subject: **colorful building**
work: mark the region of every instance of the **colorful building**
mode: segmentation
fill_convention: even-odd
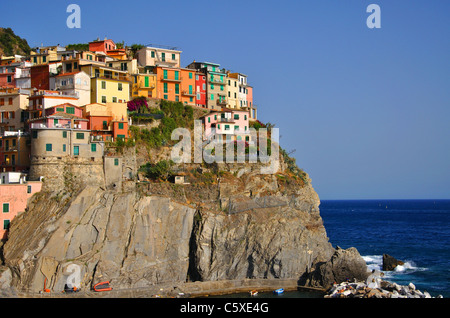
[[[238,140],[250,141],[249,122],[249,115],[248,111],[231,109],[224,108],[222,111],[213,111],[207,114],[202,117],[204,135],[204,139],[207,140],[217,136],[218,140],[226,140],[228,135],[231,141]]]
[[[0,214],[0,239],[6,241],[11,221],[16,217],[18,213],[26,211],[28,200],[34,194],[42,190],[42,181],[26,181],[26,175],[18,172],[2,172],[0,175],[0,204],[2,211]]]
[[[82,65],[81,69],[91,77],[91,103],[100,103],[104,104],[108,102],[119,103],[130,101],[130,89],[132,78],[126,71],[122,71],[114,68],[91,64],[86,65]]]
[[[23,131],[8,131],[0,135],[0,171],[6,172],[23,171],[28,171],[30,164],[30,148],[29,137],[28,133],[24,133]]]
[[[240,108],[239,105],[239,97],[238,99],[239,89],[238,80],[235,78],[231,77],[227,77],[227,88],[226,86],[227,92],[227,105],[229,108],[236,109]]]
[[[50,90],[52,86],[51,82],[58,73],[58,69],[62,66],[62,62],[51,62],[51,63],[40,65],[35,65],[30,68],[31,82],[31,88],[39,90]]]
[[[195,105],[195,96],[196,98],[195,87],[196,83],[195,70],[191,69],[179,68],[155,67],[154,71],[156,75],[156,91],[157,89],[156,98],[179,102],[181,102],[186,105]]]
[[[88,120],[88,128],[91,132],[91,142],[114,141],[118,138],[127,139],[129,135],[128,132],[128,128],[127,103],[109,103],[103,104],[93,103],[81,107],[83,111],[83,117]]]
[[[35,50],[30,52],[30,58],[33,65],[40,65],[60,60],[59,59],[58,54],[58,52],[65,51],[65,47],[62,47],[58,45],[56,46],[40,47]]]
[[[35,92],[28,97],[29,101],[28,109],[29,117],[30,119],[37,118],[43,116],[43,110],[60,104],[69,103],[77,106],[81,106],[79,102],[79,98],[74,95],[65,95],[60,91],[40,90]]]
[[[106,53],[111,50],[115,50],[118,48],[117,47],[114,41],[110,39],[105,38],[104,40],[100,40],[98,39],[95,41],[89,42],[89,51],[94,52],[102,52]]]
[[[206,76],[205,74],[200,72],[196,72],[196,79],[195,83],[196,91],[196,106],[205,108],[207,107],[206,94]]]
[[[23,132],[24,126],[24,122],[28,117],[26,111],[28,107],[28,91],[20,89],[14,88],[0,89],[0,135],[7,131],[15,131],[21,129]]]
[[[90,138],[90,131],[88,128],[88,120],[82,117],[83,110],[79,107],[69,104],[63,104],[47,109],[44,117],[29,120],[29,127],[31,134],[31,161],[43,158],[57,158],[69,157],[100,158],[104,155],[102,146],[92,145]]]
[[[131,75],[133,79],[132,82],[132,99],[138,97],[142,96],[150,98],[153,98],[157,96],[156,88],[157,82],[157,75],[152,73],[139,73],[137,74],[133,74]]]
[[[206,77],[206,94],[207,108],[217,110],[227,106],[226,95],[227,97],[226,88],[227,83],[226,80],[227,75],[224,69],[221,69],[219,64],[207,62],[195,62],[188,65],[187,68],[197,70],[195,71],[202,72]]]
[[[136,56],[139,66],[152,66],[171,67],[180,68],[180,57],[182,52],[176,48],[172,47],[154,46],[149,46],[141,49],[136,52]]]
[[[67,73],[61,73],[55,77],[55,90],[60,91],[65,95],[76,96],[78,97],[77,105],[81,106],[90,103],[91,99],[91,80],[88,74],[82,71]]]

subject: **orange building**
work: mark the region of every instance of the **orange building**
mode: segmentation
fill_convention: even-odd
[[[96,142],[107,141],[114,141],[118,138],[122,138],[126,140],[128,137],[128,128],[127,105],[126,103],[108,103],[104,104],[94,103],[81,107],[83,110],[83,117],[88,119],[88,127],[91,131],[92,141]]]
[[[186,105],[195,105],[195,98],[196,94],[195,87],[195,79],[196,71],[192,69],[180,68],[156,67],[153,69],[156,74],[156,98],[181,102]]]

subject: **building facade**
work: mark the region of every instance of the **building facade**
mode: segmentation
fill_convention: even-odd
[[[42,181],[26,181],[26,175],[18,172],[6,172],[0,173],[0,204],[2,211],[0,214],[0,240],[6,240],[7,238],[10,222],[21,212],[25,212],[28,200],[34,194],[42,190]]]

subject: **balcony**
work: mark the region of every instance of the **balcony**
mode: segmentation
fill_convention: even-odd
[[[184,90],[186,91],[182,91],[182,95],[186,96],[190,96],[192,97],[196,96],[196,93],[192,91],[188,91]]]
[[[214,78],[214,79],[209,78],[209,83],[224,85],[226,85],[226,82],[224,81],[222,81],[219,79]]]
[[[177,79],[174,78],[172,79],[162,76],[160,77],[160,81],[173,82],[178,82],[178,83],[182,81],[182,77],[180,77]]]
[[[70,124],[58,124],[50,125],[39,123],[32,123],[31,125],[31,129],[71,129]],[[77,128],[76,126],[75,128]]]
[[[226,99],[217,99],[216,102],[217,105],[222,105],[224,106],[228,104]]]

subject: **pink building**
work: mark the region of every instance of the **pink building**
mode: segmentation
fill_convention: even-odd
[[[249,122],[249,112],[244,110],[240,110],[223,108],[222,111],[213,111],[202,117],[204,134],[204,139],[211,139],[214,135],[218,135],[218,140],[226,140],[228,135],[231,140],[241,140],[250,141]]]
[[[28,199],[37,192],[41,191],[42,185],[42,181],[25,181],[24,174],[17,172],[10,172],[6,173],[0,173],[0,203],[2,210],[0,217],[0,239],[4,241],[7,237],[10,223],[19,212],[24,212],[27,206]]]

